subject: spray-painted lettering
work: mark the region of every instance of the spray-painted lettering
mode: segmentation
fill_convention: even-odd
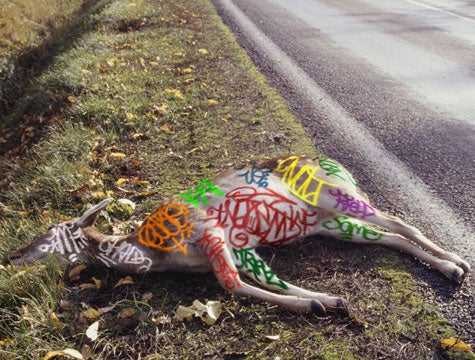
[[[138,241],[145,246],[156,248],[164,252],[175,251],[181,252],[187,255],[187,246],[186,241],[193,233],[193,229],[194,223],[190,223],[189,210],[186,205],[178,203],[171,203],[161,207],[155,212],[148,217],[138,231]]]
[[[382,236],[382,233],[370,228],[367,226],[359,224],[353,221],[349,217],[341,215],[336,217],[331,220],[324,222],[322,225],[325,229],[334,231],[338,231],[340,236],[344,239],[349,240],[353,239],[354,235],[359,235],[365,240],[372,242],[380,240]]]
[[[286,290],[289,288],[282,280],[278,279],[273,271],[268,268],[264,261],[258,258],[255,254],[253,248],[243,248],[239,249],[233,248],[233,252],[236,258],[240,263],[240,265],[237,265],[238,270],[243,268],[253,275],[254,279],[259,282],[265,281],[266,284],[276,286]],[[263,280],[261,280],[261,276],[265,276]]]
[[[335,176],[344,181],[349,180],[353,185],[358,186],[356,182],[348,171],[340,164],[336,161],[325,157],[321,158],[318,158],[318,162],[321,169],[325,171],[325,176]]]
[[[216,208],[210,207],[207,212],[209,218],[217,220],[218,224],[228,230],[228,238],[231,245],[236,248],[241,248],[246,246],[252,238],[256,242],[263,245],[278,246],[292,239],[305,236],[309,227],[317,223],[316,214],[303,209],[295,202],[269,188],[257,189],[251,186],[243,186],[228,192],[225,197],[225,201]]]
[[[246,184],[250,185],[253,184],[257,185],[257,187],[267,187],[268,185],[268,178],[271,171],[270,169],[255,167],[255,164],[253,163],[251,168],[241,174],[238,174],[239,177],[244,177]],[[242,169],[237,169],[240,170]]]
[[[99,249],[100,253],[96,257],[108,267],[124,265],[128,265],[137,266],[137,272],[149,272],[152,264],[152,259],[144,255],[142,251],[129,242],[118,239],[113,241],[100,242]]]
[[[207,179],[205,179],[199,183],[197,189],[190,189],[186,194],[180,194],[176,197],[180,198],[184,198],[186,203],[190,203],[195,206],[199,206],[201,204],[208,205],[208,201],[205,195],[207,193],[213,193],[217,195],[224,195],[223,191],[219,189]]]
[[[338,188],[333,189],[328,189],[329,194],[336,197],[336,202],[334,208],[340,208],[340,210],[350,216],[365,218],[373,215],[376,213],[373,207],[368,204],[362,200],[358,200],[354,197],[344,193]]]
[[[338,185],[326,181],[316,176],[317,172],[320,168],[320,166],[306,164],[301,167],[298,167],[298,163],[301,157],[297,156],[292,156],[285,159],[278,164],[276,170],[283,173],[282,181],[289,189],[296,196],[312,205],[317,206],[318,204],[320,194],[324,185],[332,187]]]
[[[239,278],[239,274],[230,264],[230,260],[226,258],[225,252],[226,246],[223,239],[208,232],[208,229],[205,229],[203,237],[197,240],[196,243],[204,256],[209,259],[211,266],[211,271],[215,274],[226,289],[231,290],[242,285]]]
[[[87,237],[83,233],[82,229],[71,223],[63,223],[50,230],[51,234],[46,240],[48,243],[39,245],[38,249],[43,252],[48,253],[58,253],[62,255],[68,254],[68,259],[73,262],[78,261],[78,256],[82,251],[85,248],[89,245]]]

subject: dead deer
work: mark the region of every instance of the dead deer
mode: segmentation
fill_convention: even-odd
[[[295,311],[324,313],[328,310],[347,314],[347,307],[343,299],[297,287],[279,278],[256,253],[256,247],[285,245],[310,235],[323,234],[360,244],[381,244],[410,254],[431,265],[456,283],[461,283],[471,266],[457,255],[444,250],[429,240],[418,230],[396,217],[388,215],[370,205],[366,195],[362,193],[350,173],[339,163],[324,157],[290,156],[285,158],[268,160],[264,163],[227,171],[210,180],[203,180],[196,188],[177,196],[150,215],[139,229],[132,234],[119,236],[101,234],[93,225],[97,216],[113,199],[108,199],[89,209],[79,218],[49,228],[45,234],[29,245],[10,254],[10,259],[17,265],[36,260],[48,253],[57,253],[73,262],[95,261],[128,272],[174,271],[197,272],[212,271],[225,289],[240,295],[252,296]],[[242,282],[240,274],[246,275],[271,292]]]

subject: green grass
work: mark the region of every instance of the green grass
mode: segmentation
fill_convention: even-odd
[[[8,98],[9,108],[2,120],[0,139],[2,150],[0,188],[0,242],[3,259],[10,250],[27,243],[51,224],[79,215],[87,205],[108,196],[132,199],[138,206],[133,216],[109,207],[109,219],[101,218],[99,225],[103,231],[131,231],[162,201],[203,179],[245,162],[279,154],[316,152],[311,142],[276,92],[268,86],[206,0],[188,1],[154,0],[88,2],[75,26],[51,41],[51,56],[33,76],[22,96]],[[126,275],[90,266],[76,282],[67,277],[69,266],[52,259],[44,267],[16,268],[7,266],[0,268],[0,359],[41,359],[50,351],[72,348],[83,352],[85,358],[97,359],[296,358],[335,359],[400,358],[428,359],[457,357],[441,350],[438,344],[441,338],[455,335],[448,322],[422,300],[411,277],[401,266],[398,255],[391,251],[334,242],[327,238],[305,243],[300,248],[266,249],[262,253],[279,275],[297,285],[347,297],[354,321],[331,315],[324,317],[295,314],[255,300],[236,297],[223,290],[212,275],[157,274],[133,275],[134,284],[116,288],[113,284]],[[182,323],[171,319],[178,304],[189,305],[195,300],[220,300],[227,307],[216,325],[209,327],[196,320]],[[100,316],[99,337],[94,343],[84,335],[90,323],[80,315],[87,308],[103,309],[114,305]],[[100,289],[81,290],[79,285],[92,282],[92,276],[103,281]],[[278,340],[269,340],[266,335],[279,335]],[[21,68],[14,78],[22,77]]]

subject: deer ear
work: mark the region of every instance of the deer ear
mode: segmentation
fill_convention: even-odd
[[[108,198],[96,205],[87,210],[76,222],[77,225],[82,228],[87,227],[92,225],[96,219],[99,213],[113,200],[112,198]]]

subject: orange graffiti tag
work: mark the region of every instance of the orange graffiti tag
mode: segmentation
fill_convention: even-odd
[[[193,229],[194,223],[190,223],[189,210],[186,205],[177,203],[173,203],[162,206],[148,217],[138,231],[138,241],[142,244],[149,247],[153,247],[165,252],[174,251],[178,251],[187,255],[187,244],[184,242],[194,233]]]

